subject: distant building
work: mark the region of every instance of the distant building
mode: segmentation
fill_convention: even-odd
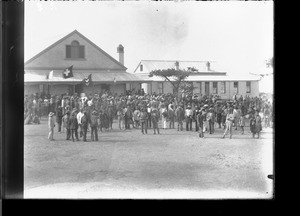
[[[138,88],[140,83],[144,80],[134,74],[125,72],[127,69],[124,65],[124,48],[121,44],[117,47],[117,51],[119,54],[119,61],[116,60],[91,41],[76,30],[75,30],[53,44],[30,59],[25,64],[25,72],[24,76],[25,90],[25,94],[41,93],[41,92],[59,95],[68,92],[72,95],[74,92],[81,93],[99,93],[106,90],[109,90],[114,93],[120,94],[133,88]],[[62,74],[64,70],[73,65],[73,77],[64,79]],[[82,83],[83,79],[88,77],[91,74],[93,85],[86,86]]]
[[[199,96],[215,94],[219,95],[223,99],[227,99],[232,98],[235,94],[244,96],[248,95],[251,97],[259,96],[259,79],[255,76],[248,75],[248,76],[243,75],[239,76],[228,76],[226,72],[219,69],[217,63],[213,61],[175,61],[153,60],[143,60],[142,59],[133,73],[144,79],[148,79],[148,82],[143,83],[141,86],[146,93],[173,93],[172,85],[164,79],[159,77],[149,77],[149,73],[153,70],[174,68],[175,69],[183,69],[193,71],[195,72],[187,78],[186,81],[191,83],[195,89],[193,93],[199,95]]]

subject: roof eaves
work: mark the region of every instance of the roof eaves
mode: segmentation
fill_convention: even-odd
[[[64,40],[68,37],[75,33],[79,33],[78,32],[75,28],[75,30],[63,37],[54,43],[43,50],[34,56],[30,59],[25,62],[25,65],[28,64],[43,54],[49,50],[54,47],[58,44]]]

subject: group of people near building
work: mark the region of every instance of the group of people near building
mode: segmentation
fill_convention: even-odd
[[[224,130],[222,138],[225,138],[228,133],[232,139],[232,131],[240,129],[242,134],[244,134],[245,120],[250,119],[250,131],[255,138],[255,134],[259,138],[263,122],[265,127],[270,127],[272,122],[272,106],[271,102],[258,97],[254,98],[239,96],[235,95],[231,100],[222,100],[216,95],[198,97],[195,95],[184,96],[178,104],[173,94],[140,94],[112,95],[107,93],[101,94],[92,94],[80,96],[76,93],[72,95],[67,94],[42,98],[38,98],[34,96],[29,97],[25,97],[25,124],[28,123],[28,119],[38,119],[44,114],[42,107],[43,101],[49,112],[49,139],[53,140],[54,127],[57,125],[57,132],[64,132],[66,129],[66,139],[76,141],[82,137],[83,141],[87,141],[87,134],[90,130],[91,141],[98,141],[98,131],[104,132],[113,129],[113,120],[117,119],[119,129],[124,130],[129,130],[133,128],[139,128],[142,134],[147,134],[150,128],[153,130],[153,134],[161,134],[160,129],[175,129],[175,122],[177,131],[195,131],[199,133],[199,137],[204,137],[205,133],[213,134],[217,128]]]

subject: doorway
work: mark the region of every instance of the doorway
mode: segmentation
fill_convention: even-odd
[[[82,84],[79,84],[75,85],[75,91],[79,96],[82,92],[83,94],[83,88]]]
[[[205,95],[209,95],[209,82],[205,82]]]

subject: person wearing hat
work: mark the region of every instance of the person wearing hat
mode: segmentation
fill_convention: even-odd
[[[207,130],[208,132],[208,125],[207,116],[208,110],[208,106],[206,103],[203,107],[202,112],[203,118],[204,116],[203,123],[203,132],[204,134]]]
[[[83,141],[86,142],[87,142],[87,138],[86,140],[87,134],[87,130],[89,122],[89,120],[88,115],[86,111],[84,111],[84,115],[81,119],[81,121],[83,132]]]
[[[77,114],[76,116],[79,129],[80,129],[79,136],[80,134],[80,139],[83,135],[83,131],[82,129],[81,118],[82,118],[84,114],[83,113],[83,108],[81,108]]]
[[[144,135],[144,131],[147,135],[147,122],[146,122],[148,118],[148,115],[145,107],[144,107],[141,109],[141,113],[140,111],[138,118],[139,116],[139,120],[141,125],[141,131]]]
[[[214,127],[215,117],[214,113],[213,108],[210,108],[208,113],[207,116],[207,120],[209,128],[209,134],[213,134],[214,132]]]
[[[228,109],[227,105],[224,105],[222,109],[221,116],[221,122],[223,126],[224,131],[225,130],[226,124],[226,117],[229,111],[229,107]]]
[[[58,132],[61,133],[62,119],[63,117],[62,108],[59,104],[56,110],[56,121],[58,125]]]
[[[76,125],[74,133],[75,133],[75,138],[76,136],[77,141],[79,141],[78,136],[78,128],[79,128],[77,116],[78,112],[78,109],[77,108],[73,108],[72,113],[74,113],[74,115],[76,119]]]
[[[185,115],[186,127],[186,131],[190,131],[188,130],[192,131],[192,120],[193,112],[190,105],[188,105],[185,111]]]
[[[55,121],[54,117],[54,113],[52,112],[50,112],[49,115],[48,121],[48,125],[49,131],[48,138],[50,141],[54,141],[54,137],[53,139],[54,133]]]
[[[220,101],[217,101],[216,103],[215,112],[216,116],[216,120],[219,126],[220,129],[221,127],[222,114],[222,110]]]
[[[229,130],[230,138],[231,140],[232,136],[232,129],[234,118],[233,113],[233,109],[231,108],[230,107],[229,112],[226,117],[226,128],[225,130],[222,138],[226,138],[225,137],[227,134]]]
[[[78,141],[79,141],[78,137],[78,133],[76,136],[76,128],[78,128],[78,124],[76,116],[76,112],[72,112],[71,115],[71,116],[68,123],[70,132],[71,132],[72,141],[74,142],[74,134],[77,140]]]
[[[257,137],[259,140],[260,136],[260,133],[262,129],[262,120],[260,114],[259,116],[259,111],[256,111],[255,118],[255,133],[259,136]]]
[[[182,132],[183,130],[183,121],[185,117],[184,115],[184,111],[182,107],[183,106],[177,105],[177,107],[175,111],[175,117],[177,121],[177,131],[181,130]]]
[[[168,113],[169,127],[170,129],[174,129],[175,127],[175,112],[173,106],[173,105],[171,102],[168,107]]]
[[[198,106],[199,105],[195,105],[195,108],[193,112],[193,119],[195,122],[195,131],[197,132],[199,129],[197,118],[198,113],[199,115],[200,110]]]
[[[99,117],[97,111],[95,110],[93,110],[91,114],[90,120],[91,134],[91,140],[93,141],[95,141],[93,140],[98,141],[98,121]]]
[[[147,109],[146,107],[147,111],[147,117],[148,115],[147,122],[147,128],[151,128],[151,103],[150,101],[147,105]]]
[[[168,115],[167,108],[166,108],[164,103],[163,102],[160,106],[160,111],[161,117],[162,127],[163,129],[167,129],[167,119]]]
[[[151,117],[153,128],[154,134],[156,134],[156,130],[158,134],[160,134],[158,125],[159,117],[159,112],[157,108],[155,107],[154,106],[151,110]]]

